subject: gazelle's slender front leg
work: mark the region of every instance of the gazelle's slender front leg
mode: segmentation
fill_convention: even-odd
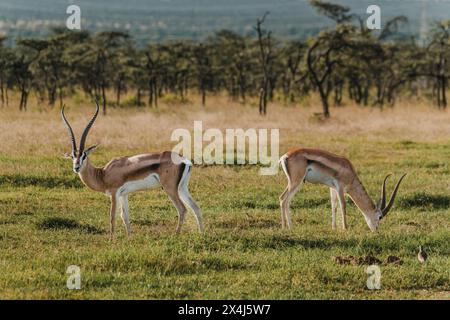
[[[346,230],[347,228],[346,215],[346,204],[345,195],[342,189],[343,188],[338,188],[338,190],[337,191],[341,209],[342,219],[342,226],[343,230]]]
[[[281,222],[283,230],[285,228],[286,228],[285,203],[285,199],[288,194],[289,190],[289,187],[286,187],[286,188],[279,198],[280,202],[281,216]]]
[[[117,208],[117,199],[116,192],[112,192],[111,195],[111,199],[110,218],[110,240],[112,241],[114,240],[115,224],[115,220]]]
[[[125,195],[120,197],[121,206],[122,210],[121,213],[121,217],[126,229],[127,235],[128,236],[132,235],[131,234],[131,228],[129,218],[129,210],[128,199],[128,195]]]
[[[336,228],[336,213],[337,209],[338,195],[336,191],[332,188],[330,188],[331,205],[332,213],[332,229],[335,230]]]

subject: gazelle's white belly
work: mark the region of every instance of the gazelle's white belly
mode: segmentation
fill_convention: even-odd
[[[338,184],[335,178],[321,171],[314,168],[314,166],[308,165],[306,170],[305,181],[315,184],[324,184],[330,187],[335,188],[336,188]]]
[[[144,179],[127,182],[120,187],[117,191],[117,196],[121,196],[134,192],[148,189],[159,186],[160,184],[159,178],[158,174],[154,173],[152,173]]]

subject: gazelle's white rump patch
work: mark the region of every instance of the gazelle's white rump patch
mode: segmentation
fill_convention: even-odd
[[[288,157],[286,153],[285,155],[284,155],[280,158],[279,162],[283,170],[283,171],[287,177],[290,184],[290,178],[286,165],[286,160]]]

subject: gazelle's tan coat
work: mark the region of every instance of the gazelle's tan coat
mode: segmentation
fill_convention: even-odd
[[[178,211],[178,224],[175,232],[180,232],[186,213],[186,205],[192,209],[196,217],[199,230],[203,231],[202,215],[200,209],[189,193],[188,184],[193,164],[187,159],[173,152],[143,154],[130,157],[124,157],[111,160],[107,165],[101,168],[97,168],[90,163],[88,156],[96,147],[92,147],[85,150],[84,145],[87,135],[97,116],[99,108],[97,104],[97,110],[82,135],[79,149],[76,148],[76,141],[71,127],[64,114],[64,106],[61,111],[62,117],[68,129],[72,144],[72,152],[66,156],[73,159],[73,170],[77,173],[84,184],[92,190],[104,193],[111,197],[110,220],[110,236],[113,237],[115,229],[115,218],[118,207],[122,209],[122,217],[128,235],[131,231],[129,217],[128,194],[134,192],[149,189],[161,185]]]
[[[387,205],[386,204],[385,186],[388,175],[383,182],[381,200],[377,205],[373,202],[357,175],[356,171],[351,163],[347,158],[340,156],[318,149],[312,149],[303,148],[292,150],[280,158],[280,163],[288,179],[288,186],[280,197],[281,216],[282,226],[290,228],[292,224],[289,204],[292,198],[301,187],[304,182],[308,182],[318,184],[324,184],[330,187],[330,192],[332,208],[332,228],[336,229],[336,222],[337,200],[341,205],[343,229],[347,229],[346,216],[346,209],[345,194],[348,194],[363,214],[370,229],[374,231],[378,229],[379,221],[385,216],[392,206],[400,183],[405,175],[402,176],[398,182]]]

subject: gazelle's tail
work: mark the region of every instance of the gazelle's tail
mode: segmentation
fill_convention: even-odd
[[[178,192],[179,196],[186,206],[190,208],[194,213],[196,218],[199,231],[203,233],[204,229],[202,218],[202,213],[200,208],[189,193],[188,186],[192,168],[193,166],[192,162],[185,158],[183,158],[182,163],[184,166],[183,171],[178,187]]]
[[[185,186],[187,187],[189,182],[192,166],[193,166],[191,161],[185,158],[183,158],[181,162],[184,168],[183,167],[183,172],[180,180],[178,186],[178,190],[180,194],[180,190]]]
[[[290,184],[289,171],[288,173],[287,162],[287,157],[288,159],[287,153],[280,158],[279,163],[281,166],[284,172],[288,179],[289,184]]]

